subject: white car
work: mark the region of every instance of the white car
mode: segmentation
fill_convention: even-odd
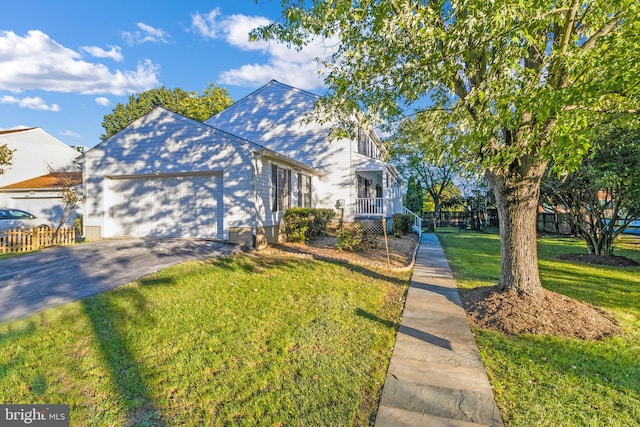
[[[36,227],[42,227],[53,228],[53,223],[46,219],[38,218],[31,214],[25,211],[17,209],[0,209],[0,230],[13,229],[24,229]]]

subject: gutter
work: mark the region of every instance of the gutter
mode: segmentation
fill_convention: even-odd
[[[322,176],[326,175],[326,172],[309,166],[306,164],[274,151],[270,150],[266,148],[259,150],[251,151],[255,159],[262,158],[278,160],[284,163],[288,163],[298,169],[306,171],[317,176]]]

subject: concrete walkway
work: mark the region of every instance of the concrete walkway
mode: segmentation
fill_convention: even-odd
[[[379,427],[388,426],[398,427],[407,426],[503,426],[502,420],[494,400],[492,390],[464,312],[455,283],[438,239],[434,234],[423,234],[417,254],[415,267],[389,368],[375,425]]]

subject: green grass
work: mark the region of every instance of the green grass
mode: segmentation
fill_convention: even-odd
[[[402,308],[402,303],[410,272],[392,273],[306,259],[240,255],[204,263],[189,262],[97,296],[43,312],[28,319],[0,325],[0,402],[70,404],[72,425],[367,425],[374,419]]]
[[[585,253],[585,246],[579,239],[546,237],[538,240],[538,249],[541,278],[545,287],[556,292],[596,305],[614,316],[623,328],[618,336],[595,342],[528,335],[508,336],[497,332],[475,328],[473,330],[492,384],[498,406],[507,425],[514,426],[640,426],[640,268],[599,267],[561,261],[554,258],[562,253]],[[500,272],[499,239],[496,234],[466,233],[446,229],[438,234],[459,286],[466,288],[495,285]],[[618,244],[614,254],[627,256],[640,262],[640,239],[626,236]]]
[[[35,252],[37,251],[31,251],[27,252],[18,252],[4,253],[0,253],[0,260],[3,259],[15,257],[30,254]]]

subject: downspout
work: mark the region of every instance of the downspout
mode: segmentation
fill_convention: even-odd
[[[252,245],[254,249],[257,249],[257,233],[258,211],[258,201],[256,181],[257,177],[257,164],[258,158],[262,156],[261,152],[254,151],[252,154],[252,182],[251,187],[253,203],[253,210],[252,217],[253,215],[252,226]]]
[[[351,221],[355,220],[357,206],[357,202],[354,198],[354,187],[357,187],[358,183],[357,177],[355,175],[353,163],[353,147],[354,141],[350,138],[349,158],[350,170],[350,174],[349,178],[351,182],[349,186],[349,220]]]

